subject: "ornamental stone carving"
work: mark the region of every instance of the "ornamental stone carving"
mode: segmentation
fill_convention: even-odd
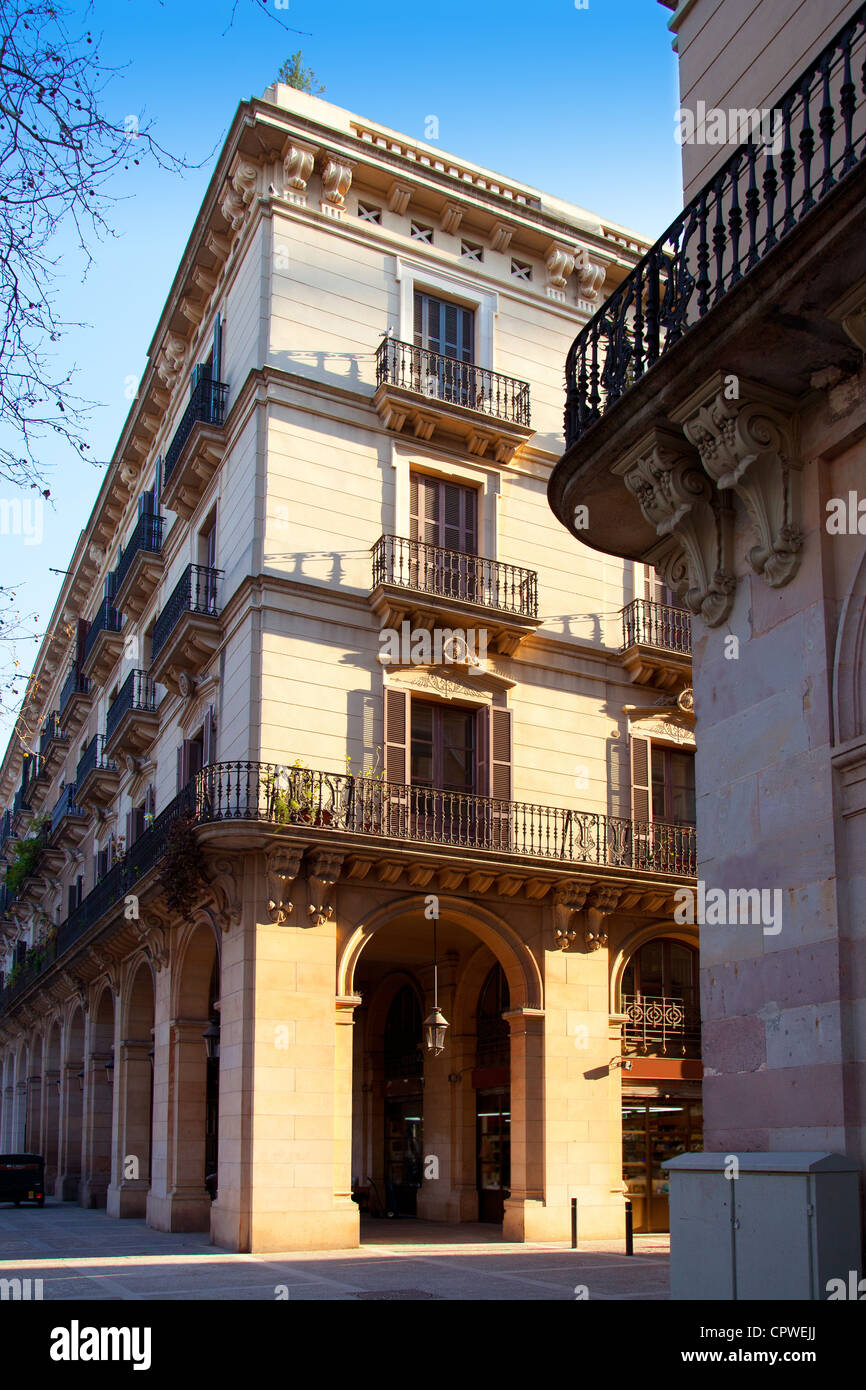
[[[545,261],[548,277],[548,286],[558,290],[564,290],[568,278],[573,272],[577,255],[575,248],[566,246],[559,243],[552,243],[547,251]]]
[[[309,926],[321,926],[333,917],[334,911],[333,901],[329,901],[332,889],[340,875],[344,856],[339,853],[317,851],[311,856],[308,874],[309,897],[308,910]]]
[[[268,888],[268,914],[272,922],[281,926],[291,913],[294,905],[288,898],[291,887],[299,872],[302,854],[301,850],[280,847],[272,850],[268,853],[266,861]]]
[[[345,197],[351,184],[354,164],[338,156],[328,156],[322,172],[322,211],[341,212],[345,205]]]
[[[580,298],[593,302],[598,299],[600,290],[606,275],[606,271],[604,266],[592,261],[585,250],[581,250],[577,255],[575,261],[575,269],[577,278],[578,292]]]
[[[690,610],[712,627],[724,621],[731,609],[736,585],[731,561],[733,514],[729,499],[719,494],[700,466],[699,457],[675,431],[656,426],[644,436],[625,457],[613,465],[612,471],[623,477],[627,487],[637,501],[647,522],[654,528],[659,542],[648,551],[646,558],[682,598]]]
[[[553,903],[554,925],[554,940],[557,947],[565,951],[574,947],[579,940],[580,931],[574,924],[574,916],[583,909],[592,885],[575,881],[559,885],[555,890]]]
[[[258,175],[257,166],[244,160],[240,160],[229,180],[221,200],[220,207],[223,216],[234,232],[240,230],[248,214],[255,192]]]
[[[680,422],[689,441],[698,449],[702,465],[720,493],[735,493],[742,501],[758,539],[747,555],[754,573],[762,575],[773,588],[788,584],[799,568],[803,537],[799,524],[798,487],[802,462],[798,455],[796,403],[789,396],[745,380],[716,374],[671,416]]]
[[[287,194],[296,193],[305,194],[308,181],[313,169],[315,154],[315,150],[292,140],[289,145],[283,160],[283,167]]]

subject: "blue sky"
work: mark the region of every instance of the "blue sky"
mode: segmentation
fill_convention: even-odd
[[[61,318],[86,325],[69,331],[58,349],[58,368],[77,367],[76,390],[96,405],[88,433],[93,459],[109,460],[129,406],[128,383],[143,371],[145,353],[220,147],[240,99],[261,94],[288,55],[299,47],[326,89],[326,99],[422,140],[428,115],[438,116],[441,148],[560,196],[652,237],[659,235],[681,207],[680,150],[673,138],[678,80],[666,9],[652,0],[590,0],[582,10],[571,0],[412,3],[408,0],[295,0],[265,13],[251,0],[238,0],[233,24],[231,0],[95,0],[90,26],[102,35],[102,60],[120,69],[106,92],[106,106],[121,122],[129,113],[151,118],[159,143],[203,166],[177,175],[146,167],[119,175],[112,190],[120,199],[111,217],[118,236],[97,246],[95,264],[84,282],[71,243],[58,242],[62,273],[58,305]],[[54,503],[42,512],[41,537],[0,535],[3,582],[20,584],[19,607],[47,622],[61,581],[48,567],[65,568],[101,481],[101,473],[50,439],[43,449]],[[26,667],[35,657],[37,642],[21,642],[17,654]],[[66,0],[72,13],[83,15],[85,6]],[[276,20],[301,32],[283,31]]]

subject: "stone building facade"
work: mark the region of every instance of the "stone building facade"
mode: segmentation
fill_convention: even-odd
[[[574,333],[647,248],[625,228],[280,85],[239,107],[161,316],[137,395],[68,572],[0,775],[6,879],[0,894],[0,1149],[43,1151],[55,1194],[168,1230],[210,1230],[215,1243],[237,1251],[355,1245],[361,1210],[498,1223],[512,1239],[567,1238],[573,1196],[587,1237],[622,1232],[624,1113],[628,1180],[647,1228],[666,1221],[659,1155],[696,1142],[700,1095],[694,964],[698,929],[673,921],[674,892],[695,879],[689,619],[644,566],[575,548],[548,510],[544,489],[561,447],[561,361]],[[441,1054],[424,1050],[424,1026],[436,1004],[449,1025]]]

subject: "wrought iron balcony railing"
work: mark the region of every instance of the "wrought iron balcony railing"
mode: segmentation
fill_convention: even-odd
[[[772,137],[765,150],[752,138],[738,147],[616,289],[574,341],[566,361],[565,445],[570,446],[740,281],[865,157],[866,79],[855,84],[854,71],[862,61],[866,11],[863,4],[775,104]]]
[[[59,717],[58,711],[51,711],[45,721],[40,738],[40,756],[44,758],[51,744],[56,740],[63,740],[65,736]]]
[[[115,593],[119,592],[136,554],[142,551],[155,554],[160,552],[163,538],[164,518],[148,513],[143,513],[139,518],[131,537],[121,555],[115,571]]]
[[[389,584],[444,598],[466,601],[534,620],[538,615],[538,589],[536,572],[516,566],[392,535],[383,535],[373,547],[373,585]]]
[[[86,818],[86,811],[75,803],[76,784],[72,781],[64,785],[52,811],[50,823],[50,834],[55,834],[60,824],[64,818],[69,817],[82,820]]]
[[[13,815],[11,809],[6,809],[0,819],[0,852],[1,854],[6,844],[12,836],[12,827]]]
[[[64,682],[59,699],[58,715],[61,721],[72,697],[76,694],[90,695],[90,679],[82,673],[76,661],[72,666]]]
[[[686,1005],[682,998],[642,995],[622,995],[622,1012],[627,1017],[623,1025],[622,1054],[682,1056],[698,1057],[700,1053],[700,1015],[697,1007]]]
[[[431,399],[481,412],[497,419],[528,427],[530,423],[530,397],[528,384],[472,363],[462,362],[454,358],[398,340],[385,338],[377,351],[377,385],[387,384],[424,395]]]
[[[22,810],[30,810],[30,802],[29,798],[31,789],[29,785],[19,787],[13,796],[12,817],[13,822]]]
[[[178,425],[165,457],[163,476],[163,489],[168,485],[179,458],[195,424],[200,421],[212,426],[223,426],[228,385],[203,376],[193,391],[190,400]]]
[[[94,648],[99,637],[103,632],[114,633],[119,633],[121,629],[123,620],[122,615],[113,606],[113,600],[109,598],[104,598],[97,611],[90,625],[85,641],[82,660],[86,662]]]
[[[689,611],[647,600],[636,599],[622,610],[623,632],[623,652],[636,645],[647,645],[686,655],[691,655],[691,624]]]
[[[107,712],[105,738],[109,739],[126,713],[132,710],[151,712],[155,709],[155,688],[146,671],[135,670],[130,673]]]
[[[4,883],[0,886],[0,918],[7,917],[11,905],[16,899],[16,893]]]
[[[104,735],[96,734],[88,744],[78,763],[76,771],[76,786],[80,786],[88,775],[95,770],[112,771],[117,771],[117,764],[104,753]]]
[[[218,616],[217,597],[218,581],[223,571],[194,564],[190,564],[183,573],[154,625],[151,650],[151,660],[155,659],[184,613],[191,612],[214,617]]]
[[[493,799],[359,777],[252,762],[230,762],[208,765],[196,776],[195,813],[200,821],[260,820],[278,824],[310,825],[348,833],[479,850],[490,850],[557,861],[633,868],[658,873],[693,876],[696,871],[695,832],[693,827],[639,822],[590,812]]]

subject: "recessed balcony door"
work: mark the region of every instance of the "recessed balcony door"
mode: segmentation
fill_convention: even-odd
[[[413,388],[437,399],[465,406],[473,406],[471,365],[474,357],[474,314],[468,308],[416,291],[414,297],[414,345],[418,350],[414,363],[416,379]]]
[[[478,602],[483,602],[481,571],[477,556],[478,518],[477,491],[473,488],[412,472],[410,476],[410,584],[414,587],[446,597]]]
[[[411,746],[410,769],[414,833],[421,833],[427,838],[454,840],[461,843],[472,843],[475,835],[474,803],[469,799],[476,790],[476,711],[456,707],[413,700],[411,708]]]

